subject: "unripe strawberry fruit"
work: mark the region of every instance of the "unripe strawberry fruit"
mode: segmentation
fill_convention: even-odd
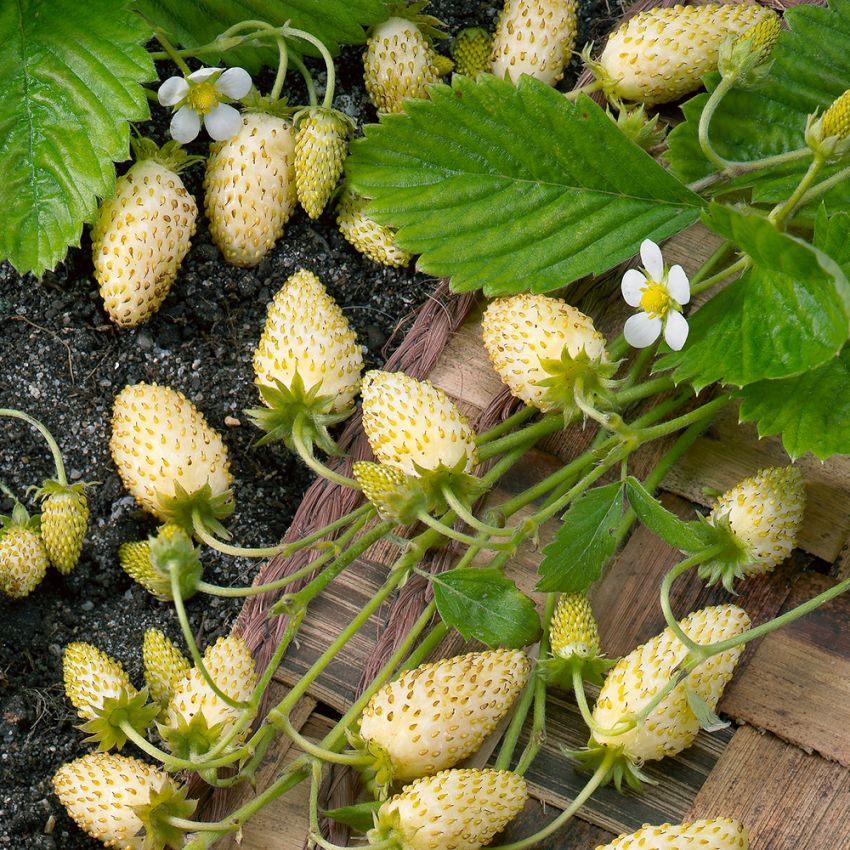
[[[645,722],[623,734],[609,736],[593,733],[598,743],[621,751],[630,761],[638,763],[674,755],[691,745],[699,732],[700,724],[688,701],[686,687],[691,688],[713,712],[744,648],[740,645],[710,658],[699,666],[652,711]],[[628,714],[639,712],[672,677],[678,665],[689,652],[669,628],[620,660],[608,673],[593,712],[593,718],[602,728],[611,729]],[[685,634],[698,644],[711,644],[739,635],[750,627],[750,619],[744,610],[734,605],[722,605],[695,611],[679,623]]]
[[[126,488],[146,510],[165,520],[170,518],[168,500],[180,496],[182,492],[191,495],[208,486],[212,497],[227,498],[232,482],[226,448],[219,434],[208,425],[205,418],[183,394],[164,386],[143,383],[125,387],[114,401],[110,447],[113,459]]]
[[[362,384],[362,424],[373,452],[379,461],[398,468],[410,475],[419,476],[423,470],[431,472],[442,467],[468,473],[477,463],[475,435],[467,420],[444,392],[427,381],[418,381],[400,372],[392,373],[373,369],[364,376]]]
[[[452,769],[417,780],[382,805],[376,816],[376,827],[366,835],[372,844],[391,838],[396,838],[398,850],[475,850],[489,843],[523,808],[529,795],[524,778],[512,772],[487,769]]]
[[[372,104],[381,112],[399,112],[403,110],[405,98],[426,98],[428,94],[428,85],[440,81],[440,75],[435,65],[433,47],[413,21],[400,17],[391,17],[375,28],[367,42],[367,48],[363,56],[365,85]]]
[[[138,759],[96,751],[61,766],[52,779],[55,793],[77,825],[92,837],[117,850],[141,850],[146,845],[144,835],[138,835],[144,823],[137,814],[136,809],[151,802],[151,797],[169,786],[176,787],[164,771],[155,768]]]
[[[75,642],[66,646],[63,655],[63,678],[66,695],[81,717],[88,720],[96,718],[105,699],[119,697],[124,691],[132,697],[136,692],[121,664],[93,645],[83,642]]]
[[[767,468],[742,481],[721,496],[710,515],[709,520],[712,524],[727,524],[733,535],[746,553],[749,563],[742,568],[742,575],[748,577],[769,572],[790,555],[796,544],[803,519],[806,498],[803,475],[798,468],[790,466],[782,468]]]
[[[133,327],[144,322],[157,311],[169,292],[196,228],[197,206],[176,172],[152,159],[142,159],[117,181],[115,195],[100,205],[92,232],[92,249],[95,272],[106,311],[112,321],[123,327]]]
[[[292,390],[296,370],[306,391],[318,386],[318,395],[331,398],[327,411],[336,413],[350,408],[358,390],[363,363],[362,348],[341,309],[330,296],[317,276],[304,269],[300,269],[287,279],[269,307],[264,330],[254,354],[255,383],[259,386],[275,387],[278,381],[288,390]]]
[[[190,668],[190,663],[168,637],[160,629],[148,628],[144,634],[142,654],[145,680],[152,700],[165,706],[170,700],[178,683],[188,675]]]
[[[83,484],[62,485],[54,481],[47,481],[38,493],[43,499],[41,510],[41,533],[51,564],[63,575],[69,574],[78,563],[88,525],[89,510]]]
[[[597,656],[600,651],[600,645],[598,625],[592,611],[589,599],[583,593],[567,593],[561,595],[550,624],[550,643],[553,654],[565,659],[575,656],[586,658]]]
[[[365,208],[368,204],[368,199],[358,196],[349,190],[345,190],[341,196],[337,209],[337,221],[340,231],[346,240],[358,251],[378,263],[390,267],[406,267],[413,256],[397,246],[395,239],[395,233],[391,228],[378,224],[365,214]]]
[[[197,667],[192,667],[184,677],[174,683],[173,691],[167,707],[163,733],[170,742],[169,730],[180,730],[187,725],[200,722],[205,729],[212,730],[217,727],[215,738],[223,736],[242,715],[242,711],[227,704],[214,692],[201,672]],[[206,649],[204,656],[205,667],[220,690],[235,701],[246,701],[256,684],[256,675],[254,661],[249,648],[242,638],[231,634],[221,638]],[[246,727],[239,740],[243,740],[248,731]],[[214,740],[204,742],[212,745]]]
[[[413,523],[417,518],[419,513],[427,509],[427,497],[418,480],[396,468],[368,461],[358,461],[353,464],[352,473],[360,486],[364,496],[374,507],[381,518],[403,524]]]
[[[692,850],[748,850],[749,843],[747,830],[740,822],[727,818],[712,818],[679,825],[666,824],[659,826],[646,825],[636,832],[626,835],[622,835],[608,844],[598,846],[595,850]]]
[[[501,79],[507,77],[515,83],[525,73],[553,86],[561,80],[575,44],[576,34],[576,0],[506,0],[498,20],[492,44],[491,63],[492,73]]]
[[[478,27],[468,27],[459,32],[452,43],[451,54],[455,64],[456,73],[475,78],[478,74],[490,71],[490,57],[493,39],[491,34],[485,29]]]
[[[843,140],[850,137],[850,90],[847,90],[832,103],[823,115],[822,120],[822,130],[824,138],[835,136]]]
[[[511,707],[529,677],[530,665],[525,652],[501,649],[492,651],[476,652],[424,665],[404,673],[375,694],[365,708],[360,723],[360,736],[367,747],[387,758],[392,780],[402,782],[452,767],[476,751]]]
[[[11,517],[0,517],[0,590],[8,597],[17,599],[25,597],[35,589],[45,576],[49,563],[48,554],[38,527],[38,517],[31,518],[23,506],[17,502]]]
[[[295,144],[295,171],[298,200],[311,219],[316,219],[320,216],[333,192],[342,173],[347,152],[347,138],[352,125],[346,117],[332,109],[313,108],[299,121]]]
[[[173,599],[171,585],[169,576],[161,574],[154,566],[151,560],[150,540],[125,542],[119,546],[118,555],[120,566],[129,576],[151,594],[164,601]],[[157,537],[169,540],[184,529],[177,523],[166,523],[157,530]]]
[[[210,234],[227,262],[237,266],[248,267],[257,265],[283,234],[284,227],[295,208],[296,200],[294,138],[289,124],[281,118],[261,113],[248,113],[242,116],[243,128],[230,139],[211,145],[204,183],[206,213],[210,223]]]
[[[739,35],[765,19],[775,16],[775,12],[756,3],[710,3],[706,5],[648,9],[632,17],[611,34],[598,61],[589,63],[592,70],[603,83],[606,94],[613,99],[637,101],[649,105],[673,101],[699,88],[703,76],[716,69],[721,45],[731,35]]]
[[[553,373],[545,367],[548,362],[559,361],[565,351],[573,359],[584,353],[591,363],[609,363],[604,337],[596,330],[591,319],[561,299],[540,295],[525,293],[491,301],[483,315],[482,336],[489,357],[501,379],[510,389],[512,394],[527,403],[544,411],[555,409],[558,405],[555,398],[541,382],[551,379]],[[568,391],[569,376],[565,376],[563,390]]]

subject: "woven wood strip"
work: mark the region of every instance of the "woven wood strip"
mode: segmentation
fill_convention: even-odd
[[[688,816],[692,818],[723,816],[736,817],[746,823],[753,837],[752,850],[847,850],[850,846],[850,774],[847,769],[787,744],[770,734],[744,727],[739,729],[700,792]]]

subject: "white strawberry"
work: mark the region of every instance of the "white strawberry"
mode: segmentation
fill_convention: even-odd
[[[678,825],[664,824],[660,826],[646,825],[634,833],[622,835],[606,845],[597,847],[596,850],[692,850],[748,850],[749,843],[747,830],[740,822],[727,818],[713,818]]]
[[[506,0],[499,17],[492,43],[491,62],[492,73],[501,79],[507,77],[516,83],[522,74],[527,74],[553,86],[561,80],[575,44],[576,34],[576,0]]]
[[[346,189],[341,195],[337,208],[337,221],[340,231],[346,240],[358,251],[378,263],[390,267],[406,267],[410,262],[412,255],[398,247],[393,229],[377,223],[366,215],[365,209],[368,204],[368,199],[361,197]]]
[[[123,692],[133,696],[136,692],[121,664],[93,645],[83,642],[74,642],[66,646],[63,655],[63,678],[66,695],[81,717],[90,720],[98,716],[105,700],[118,698]]]
[[[170,639],[160,629],[148,628],[144,634],[142,655],[145,680],[152,700],[166,706],[170,702],[176,686],[189,674],[190,663]]]
[[[229,263],[239,266],[256,266],[282,235],[284,227],[294,210],[296,202],[295,161],[295,146],[291,125],[281,118],[261,113],[243,114],[241,130],[231,139],[211,145],[204,183],[206,212],[213,240]]]
[[[377,775],[380,783],[401,782],[452,767],[476,751],[509,709],[526,683],[530,669],[528,657],[522,651],[502,649],[493,651],[475,652],[424,665],[405,672],[374,695],[363,711],[359,733],[363,746],[375,755],[386,775]]]
[[[95,272],[105,309],[112,321],[123,327],[132,327],[142,323],[157,311],[170,290],[182,261],[189,249],[196,225],[197,206],[178,175],[179,170],[194,159],[186,156],[174,141],[159,149],[147,139],[135,144],[138,161],[117,181],[115,195],[101,204],[92,231],[92,250]]]
[[[39,530],[39,520],[37,516],[31,518],[23,505],[17,502],[10,517],[0,516],[0,592],[13,599],[23,598],[33,591],[43,579],[49,565],[48,553]]]
[[[316,219],[320,216],[332,194],[342,173],[347,152],[347,138],[352,129],[351,119],[333,109],[314,108],[307,111],[298,121],[298,129],[295,142],[295,171],[298,200],[311,219]]]

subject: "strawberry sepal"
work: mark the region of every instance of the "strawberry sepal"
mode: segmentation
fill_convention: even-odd
[[[148,702],[148,692],[145,687],[140,691],[131,691],[123,687],[117,696],[104,698],[100,707],[92,707],[95,717],[77,727],[87,734],[86,742],[97,744],[98,749],[105,752],[114,749],[120,751],[128,740],[126,732],[120,727],[122,723],[130,725],[136,732],[143,735],[149,726],[151,726],[159,712],[159,706]]]
[[[171,818],[189,818],[196,810],[197,800],[187,798],[188,788],[177,784],[168,778],[159,789],[151,789],[149,803],[132,807],[135,814],[143,824],[144,832],[143,850],[164,850],[169,847],[178,850],[184,846],[185,830],[172,824]]]
[[[563,748],[564,755],[573,760],[581,771],[595,773],[607,759],[610,763],[607,772],[601,781],[599,788],[612,783],[619,793],[623,793],[623,784],[635,791],[641,791],[644,783],[654,785],[658,783],[641,770],[641,765],[627,756],[621,748],[614,748],[599,743],[591,736],[586,749],[578,750],[570,750]]]

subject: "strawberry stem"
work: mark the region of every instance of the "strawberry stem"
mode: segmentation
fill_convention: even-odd
[[[813,182],[825,163],[824,157],[816,153],[806,172],[790,197],[784,202],[776,206],[767,217],[777,228],[781,228],[788,217],[796,208]]]
[[[312,444],[306,440],[305,427],[306,422],[304,413],[298,413],[293,424],[292,437],[293,447],[308,467],[321,476],[337,484],[359,491],[361,486],[355,479],[344,476],[332,470],[316,458],[313,453]]]
[[[492,536],[501,537],[514,536],[519,529],[494,526],[479,520],[471,511],[458,497],[448,485],[444,485],[440,490],[450,509],[466,524],[480,532]]]
[[[722,172],[734,166],[734,164],[720,156],[713,147],[709,138],[709,126],[716,110],[727,93],[735,86],[736,79],[733,75],[721,79],[717,86],[711,94],[702,111],[698,127],[698,137],[700,146],[706,158]]]
[[[154,36],[160,44],[168,58],[171,59],[185,77],[189,76],[191,70],[180,54],[167,37],[161,28],[155,27],[153,31]]]
[[[352,752],[338,753],[324,748],[301,735],[292,724],[288,714],[276,714],[273,723],[278,728],[285,733],[295,745],[305,753],[323,761],[341,765],[364,766],[371,764],[375,759],[369,754],[360,754]]]
[[[292,54],[292,63],[301,75],[305,83],[307,90],[309,102],[311,107],[315,107],[318,103],[315,85],[311,74],[298,54]]]
[[[478,538],[468,535],[456,530],[449,525],[445,524],[423,511],[417,515],[417,519],[425,525],[437,531],[444,536],[452,540],[469,545],[475,545],[480,542]],[[490,549],[512,551],[515,549],[514,543],[508,542],[495,543],[490,541],[490,535],[486,532],[482,532],[485,536],[486,543],[483,548]]]
[[[0,408],[0,416],[4,416],[19,419],[26,422],[36,428],[41,434],[47,442],[53,457],[56,474],[56,480],[65,488],[68,484],[64,464],[57,442],[48,429],[38,420],[22,411],[11,408]]]
[[[316,47],[325,62],[327,75],[326,86],[323,103],[323,107],[328,108],[332,107],[335,85],[335,68],[333,60],[328,50],[322,41],[317,38],[310,33],[299,29],[287,26],[282,26],[279,31],[285,36],[290,36],[304,40]]]

